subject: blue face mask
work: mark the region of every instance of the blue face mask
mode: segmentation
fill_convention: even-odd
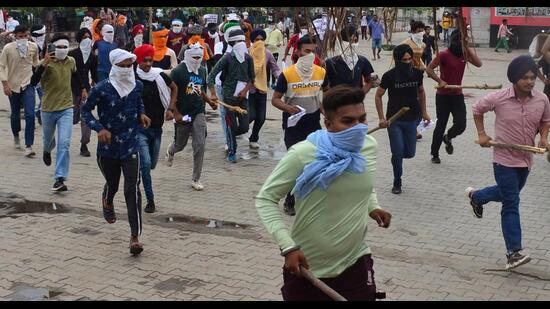
[[[338,177],[345,171],[352,173],[364,173],[367,161],[366,159],[360,152],[363,147],[368,128],[366,124],[361,123],[343,131],[337,132],[329,132],[325,130],[319,130],[309,135],[307,140],[317,146],[316,159],[305,166],[302,174],[297,178],[295,186],[291,192],[298,198],[303,198],[317,188],[326,190],[333,180]]]
[[[354,126],[343,131],[337,132],[328,132],[328,136],[332,143],[335,147],[349,152],[359,152],[363,146],[365,137],[367,133],[368,129],[368,125],[361,123]]]

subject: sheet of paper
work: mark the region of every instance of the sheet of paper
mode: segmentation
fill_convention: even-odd
[[[295,106],[298,107],[300,110],[300,112],[289,117],[287,123],[287,127],[291,127],[295,126],[302,117],[306,114],[306,110],[300,106]]]
[[[437,120],[433,121],[431,120],[427,122],[425,121],[421,121],[417,128],[417,131],[420,133],[433,129],[435,127]]]
[[[236,87],[234,95],[236,98],[242,90],[246,87],[247,83],[247,82],[238,81]],[[248,91],[246,97],[247,99],[248,97]]]

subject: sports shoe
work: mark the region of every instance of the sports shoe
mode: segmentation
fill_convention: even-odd
[[[394,194],[401,194],[402,192],[402,190],[400,186],[399,187],[397,186],[393,186],[391,192]]]
[[[196,180],[198,181],[193,181],[191,185],[194,190],[198,191],[202,191],[204,188],[204,187],[200,182],[200,181]]]
[[[483,214],[483,207],[480,205],[476,204],[473,200],[473,193],[475,192],[475,188],[471,187],[467,187],[465,191],[470,202],[470,204],[472,208],[472,212],[474,215],[476,217],[480,219],[482,218]]]
[[[287,215],[291,216],[295,216],[296,212],[295,211],[294,205],[289,204],[285,203],[284,206],[284,211]]]
[[[52,188],[52,191],[59,192],[63,191],[67,191],[68,190],[67,186],[63,183],[63,179],[62,178],[58,178],[54,184]]]
[[[451,155],[453,154],[454,148],[450,139],[449,140],[447,135],[446,133],[443,137],[443,141],[445,144],[445,149],[448,154]]]
[[[431,162],[435,164],[440,164],[441,162],[441,161],[439,157],[440,156],[432,156]]]
[[[167,166],[170,167],[172,166],[173,162],[174,155],[173,155],[169,153],[169,148],[171,147],[168,147],[166,151],[165,157],[165,161]]]
[[[43,154],[43,161],[46,166],[50,166],[52,161],[51,157],[51,153],[44,151]]]
[[[86,144],[81,144],[80,151],[80,155],[86,157],[90,157],[91,155],[91,154],[88,149]]]
[[[148,201],[146,207],[144,208],[144,212],[149,213],[154,213],[155,211],[155,207],[156,209],[154,201]]]
[[[528,255],[524,255],[520,253],[520,249],[516,251],[511,254],[507,254],[506,257],[507,257],[506,270],[509,270],[517,267],[527,263],[531,261],[531,259]]]
[[[227,161],[231,163],[237,163],[237,157],[234,153],[233,155],[228,155],[227,157]]]
[[[256,142],[250,142],[249,145],[250,148],[255,149],[259,149],[260,147],[260,145]]]
[[[20,138],[18,136],[14,136],[14,145],[15,149],[21,150]]]
[[[25,154],[25,156],[30,158],[31,157],[35,156],[36,155],[35,150],[34,152],[31,146],[29,146],[25,148],[24,156]]]

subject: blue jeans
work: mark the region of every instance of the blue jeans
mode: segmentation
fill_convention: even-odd
[[[233,111],[227,110],[225,112],[224,121],[226,136],[226,140],[228,147],[228,155],[236,155],[237,149],[237,142],[236,137],[245,133],[249,132],[249,119],[248,114],[239,114]],[[248,98],[239,102],[237,106],[248,111]]]
[[[420,120],[408,121],[401,121],[397,120],[388,127],[388,133],[390,142],[390,146],[392,154],[391,161],[393,168],[394,179],[393,186],[397,187],[401,187],[402,183],[401,177],[403,173],[403,159],[413,158],[415,156],[417,139],[416,141],[416,129]]]
[[[11,127],[13,135],[18,137],[21,130],[20,112],[21,108],[24,108],[25,120],[25,145],[28,147],[34,145],[35,116],[34,112],[35,104],[35,87],[28,85],[25,90],[20,93],[11,92],[12,94],[9,98],[11,110],[10,121],[11,119]]]
[[[222,105],[218,105],[218,108],[220,116],[220,122],[224,136],[225,140],[227,140],[227,133],[225,123],[224,124],[225,120],[226,109]],[[220,85],[215,85],[215,88],[216,94],[219,99],[219,100],[224,101],[223,94],[223,87]]]
[[[40,117],[41,107],[42,100],[43,94],[44,96],[43,90],[40,84],[39,83],[36,87],[36,92],[38,96],[39,100],[39,104],[35,107],[36,117]]]
[[[251,134],[249,140],[251,142],[258,142],[259,138],[259,132],[265,122],[266,118],[266,108],[267,94],[263,94],[256,90],[256,93],[249,93],[249,123],[254,122]]]
[[[43,132],[43,150],[46,152],[51,153],[56,145],[56,140],[54,136],[56,128],[57,127],[57,152],[55,170],[55,179],[62,178],[63,180],[67,180],[69,171],[70,161],[70,154],[69,150],[72,133],[73,119],[73,107],[67,109],[53,112],[41,112]]]
[[[529,172],[528,168],[519,168],[507,167],[493,162],[494,175],[497,185],[488,187],[475,191],[472,197],[473,201],[479,205],[483,205],[493,201],[502,203],[501,216],[501,225],[507,251],[511,253],[522,249],[521,236],[521,229],[519,209],[520,197],[520,193],[526,182]]]
[[[140,157],[140,168],[143,185],[147,200],[152,201],[154,200],[154,196],[150,171],[154,169],[158,161],[162,134],[162,128],[150,128],[146,129],[141,129],[138,134],[138,138],[140,147],[139,151]]]

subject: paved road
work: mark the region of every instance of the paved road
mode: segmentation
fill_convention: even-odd
[[[53,168],[44,166],[40,158],[28,159],[12,146],[7,97],[0,95],[0,142],[1,197],[14,193],[36,203],[7,216],[7,209],[0,207],[0,300],[39,298],[46,294],[52,300],[102,299],[107,300],[280,300],[283,261],[274,242],[266,232],[256,213],[253,198],[268,175],[285,152],[281,131],[281,114],[268,105],[268,119],[261,133],[262,149],[251,153],[245,140],[239,140],[239,164],[229,164],[224,159],[221,128],[214,112],[208,111],[208,135],[202,183],[207,187],[204,192],[195,192],[190,187],[192,164],[190,148],[176,155],[173,168],[161,164],[152,172],[159,212],[144,215],[143,254],[136,258],[129,256],[127,248],[129,229],[126,219],[122,191],[114,200],[121,220],[110,226],[103,220],[100,210],[100,195],[103,179],[93,158],[85,158],[78,155],[80,132],[76,125],[73,131],[69,191],[62,194],[51,194]],[[489,205],[482,220],[473,219],[463,193],[467,185],[484,186],[494,183],[491,166],[491,152],[474,144],[475,132],[469,107],[487,91],[480,90],[467,90],[468,127],[465,133],[454,141],[455,153],[450,157],[442,150],[442,165],[430,164],[430,133],[419,142],[416,157],[405,162],[403,194],[398,197],[390,193],[392,177],[388,139],[384,130],[374,133],[379,144],[376,187],[380,204],[393,214],[392,227],[386,230],[372,226],[369,235],[375,261],[376,281],[379,289],[386,291],[389,300],[550,300],[550,218],[548,188],[549,166],[543,157],[537,157],[526,187],[522,193],[521,211],[525,246],[534,261],[513,272],[502,272],[505,260],[498,205]],[[521,52],[495,54],[491,49],[477,49],[484,63],[481,70],[469,65],[464,78],[469,83],[501,83],[507,86],[506,67],[510,60]],[[382,60],[372,61],[376,72],[380,77],[390,66],[390,52],[382,52]],[[435,119],[434,82],[425,78],[430,116]],[[374,107],[374,90],[365,99],[369,123],[376,125],[377,119]],[[162,146],[162,153],[173,136],[173,127],[166,123]],[[360,49],[371,58],[370,42],[361,41]],[[42,152],[41,130],[38,126],[35,149]],[[219,228],[207,228],[208,220],[219,220],[223,225]],[[94,132],[92,153],[95,154],[96,137]],[[492,123],[494,118],[489,115],[487,122]],[[286,217],[289,226],[293,219]]]

